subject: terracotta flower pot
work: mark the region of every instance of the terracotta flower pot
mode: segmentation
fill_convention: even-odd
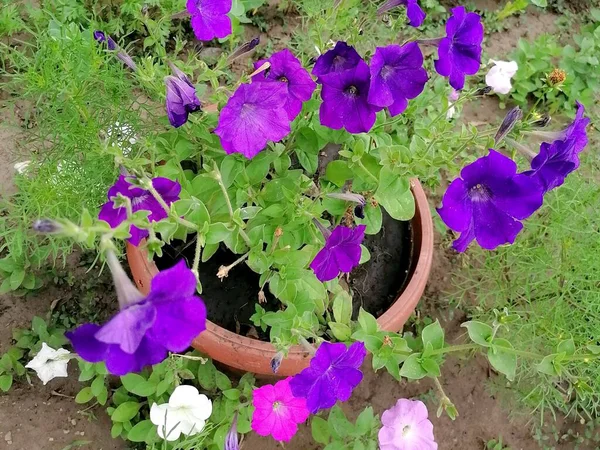
[[[417,179],[411,181],[411,186],[416,202],[416,212],[412,222],[414,248],[412,270],[407,284],[396,300],[386,312],[377,319],[381,329],[396,332],[401,330],[418,303],[424,291],[429,275],[432,263],[434,238],[432,219],[426,196]],[[272,375],[270,362],[276,353],[275,347],[269,343],[236,334],[207,320],[206,330],[191,343],[194,348],[216,360],[230,367],[257,374]],[[149,291],[151,280],[159,271],[154,262],[149,260],[145,249],[127,244],[127,258],[135,281],[141,291],[147,295]],[[282,376],[292,376],[308,366],[311,356],[300,346],[295,346],[290,349],[288,356],[282,362],[277,375]]]

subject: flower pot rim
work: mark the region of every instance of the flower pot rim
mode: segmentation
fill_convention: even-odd
[[[433,258],[433,245],[434,241],[432,217],[426,195],[418,179],[411,179],[411,189],[415,198],[415,215],[411,221],[413,226],[413,259],[412,270],[408,282],[388,310],[376,320],[383,331],[400,331],[416,307],[423,293],[428,280]],[[239,335],[207,320],[206,330],[191,343],[194,348],[216,360],[232,368],[263,375],[273,375],[269,361],[278,353],[271,343]],[[128,243],[126,249],[127,257],[136,285],[145,295],[149,292],[151,280],[159,271],[154,261],[148,261],[148,251],[141,246],[136,247]],[[280,366],[277,376],[292,376],[308,366],[311,356],[302,346],[292,346]]]

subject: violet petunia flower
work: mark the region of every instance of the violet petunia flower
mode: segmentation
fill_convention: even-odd
[[[320,82],[320,77],[327,74],[340,72],[354,68],[362,61],[363,61],[361,57],[353,47],[342,41],[338,41],[333,49],[329,50],[323,54],[319,56],[312,71],[313,76],[318,77],[317,81]]]
[[[361,244],[364,238],[365,225],[359,225],[353,229],[343,226],[337,226],[326,238],[325,247],[319,251],[311,263],[310,267],[321,282],[325,282],[335,279],[341,272],[348,273],[359,264],[361,253]]]
[[[232,0],[187,0],[186,7],[191,16],[191,25],[198,40],[207,41],[217,38],[221,39],[226,37],[232,33],[232,25],[231,20],[228,15],[232,7]]]
[[[350,397],[353,389],[362,381],[363,375],[360,368],[366,355],[365,345],[361,342],[355,342],[347,348],[345,343],[335,343],[323,342],[311,360],[310,366],[292,378],[290,384],[293,395],[297,397],[302,397],[307,399],[306,405],[309,411],[314,414],[320,410],[333,407],[337,401],[347,401]]]
[[[169,121],[173,127],[178,128],[187,122],[189,113],[195,112],[201,110],[201,103],[196,94],[196,90],[194,86],[186,75],[174,65],[170,64],[172,70],[174,75],[165,77],[164,81],[166,86],[166,109]]]
[[[532,170],[525,173],[538,180],[543,187],[545,192],[549,191],[563,184],[567,176],[579,167],[579,153],[584,149],[588,142],[586,128],[590,122],[589,118],[584,117],[585,108],[577,101],[577,112],[574,121],[562,132],[557,135],[555,140],[551,143],[543,142],[541,145],[539,154],[532,160],[531,165]]]
[[[240,153],[250,160],[263,149],[269,141],[275,142],[279,141],[289,134],[291,130],[288,113],[285,108],[288,100],[288,86],[283,83],[254,83],[240,85],[220,113],[218,125],[214,131],[220,138],[222,147],[227,154]]]
[[[131,204],[132,213],[143,209],[151,212],[147,219],[152,222],[159,221],[167,217],[167,213],[149,191],[132,185],[124,175],[120,175],[116,183],[109,190],[107,195],[109,200],[102,207],[98,216],[100,220],[104,220],[113,228],[118,227],[121,223],[127,219],[127,206],[115,206],[115,198],[120,195],[127,198]],[[179,183],[166,178],[158,177],[152,180],[152,185],[161,196],[167,205],[170,205],[178,200],[181,187]],[[131,224],[130,231],[131,236],[128,240],[132,245],[137,246],[141,240],[149,235],[148,230],[141,229]]]
[[[376,113],[383,108],[370,104],[368,100],[370,85],[370,74],[368,65],[362,59],[354,68],[339,72],[329,73],[320,77],[322,85],[321,97],[323,101],[320,107],[319,115],[321,125],[334,129],[344,128],[350,133],[357,133],[368,132],[374,124],[376,119]]]
[[[371,80],[368,96],[368,103],[381,107],[388,107],[390,114],[394,116],[403,112],[408,104],[408,99],[414,99],[422,92],[428,79],[427,73],[423,66],[423,56],[417,42],[411,42],[402,46],[394,45],[383,47],[377,47],[370,66]]]
[[[137,67],[131,56],[121,49],[113,39],[108,35],[100,30],[96,30],[93,34],[94,38],[97,42],[106,42],[108,50],[113,51],[117,51],[117,56],[124,64],[128,66],[131,70],[136,71]]]
[[[383,412],[381,417],[382,427],[379,431],[378,436],[380,450],[437,450],[438,445],[435,441],[433,430],[433,425],[428,418],[428,413],[427,408],[424,403],[418,400],[399,399],[393,407]]]
[[[160,363],[165,359],[168,351],[177,352],[185,351],[196,336],[205,330],[206,308],[201,298],[195,295],[197,282],[196,277],[182,260],[170,269],[162,271],[153,278],[150,293],[145,297],[138,291],[126,274],[113,253],[109,251],[106,257],[112,274],[121,310],[104,325],[84,324],[66,334],[76,352],[83,360],[94,363],[104,361],[109,372],[120,376],[133,372],[140,372],[144,367]]]
[[[377,11],[378,14],[381,15],[400,5],[403,5],[407,7],[407,16],[409,20],[409,25],[416,27],[420,27],[426,18],[426,14],[420,6],[418,0],[386,0]]]
[[[464,252],[470,243],[475,239],[482,248],[492,250],[503,244],[512,243],[523,227],[521,221],[532,215],[543,204],[543,190],[538,181],[524,174],[516,174],[517,166],[513,160],[491,149],[489,154],[464,167],[461,172],[461,177],[451,182],[442,199],[443,206],[437,212],[448,227],[462,234],[452,245],[459,252]]]
[[[271,55],[269,59],[257,61],[254,64],[255,69],[259,69],[264,63],[269,62],[270,66],[268,70],[260,72],[252,78],[252,82],[280,82],[285,83],[287,90],[287,100],[285,106],[290,121],[293,121],[301,111],[303,103],[311,98],[312,94],[316,88],[316,84],[311,77],[307,70],[303,68],[300,61],[288,49],[284,49]]]
[[[435,69],[441,75],[449,78],[450,85],[457,90],[463,89],[466,75],[473,75],[477,73],[480,66],[484,28],[479,15],[472,12],[466,12],[465,7],[459,6],[451,9],[452,15],[446,23],[446,37],[441,39],[438,49],[438,58],[435,62]]]

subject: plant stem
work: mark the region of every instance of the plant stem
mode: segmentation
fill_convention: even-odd
[[[226,188],[222,180],[221,174],[218,168],[215,163],[214,168],[214,174],[213,176],[218,183],[225,199],[229,214],[231,223],[233,223],[234,213],[231,201]],[[243,230],[240,225],[239,229],[239,233],[242,238],[245,242],[248,247],[251,247],[251,242],[248,236],[244,230]]]
[[[201,240],[197,234],[196,239],[195,253],[193,263],[192,270],[198,281],[199,279],[199,274],[198,269],[200,261],[201,251],[202,249]]]
[[[170,208],[164,200],[160,194],[153,186],[149,185],[150,186],[146,186],[147,189],[157,201],[169,216],[174,218],[178,223],[184,226],[189,229],[198,230],[197,225],[178,216],[173,214]]]
[[[371,179],[376,183],[374,184],[379,184],[379,180],[375,175],[370,172],[362,162],[360,159],[358,162],[359,167],[361,167]]]

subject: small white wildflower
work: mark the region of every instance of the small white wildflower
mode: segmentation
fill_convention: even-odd
[[[518,69],[518,64],[514,61],[502,61],[490,60],[494,65],[489,71],[486,76],[486,84],[493,89],[494,92],[501,94],[508,94],[512,88],[511,79],[516,73]]]
[[[195,387],[187,385],[181,385],[176,388],[171,395],[168,403],[159,405],[155,403],[152,406],[150,412],[150,419],[152,423],[158,427],[157,432],[159,437],[168,441],[173,441],[178,439],[182,433],[185,435],[195,435],[201,432],[205,426],[207,420],[212,413],[212,402],[206,395],[200,394]]]
[[[47,345],[46,343],[43,343],[40,351],[25,367],[29,368],[35,371],[42,382],[45,385],[51,380],[57,377],[68,377],[67,368],[71,353],[67,350],[62,348],[55,350]]]
[[[17,172],[17,173],[21,174],[21,175],[26,173],[27,171],[27,169],[31,163],[30,159],[26,161],[20,162],[14,164],[14,168]]]

